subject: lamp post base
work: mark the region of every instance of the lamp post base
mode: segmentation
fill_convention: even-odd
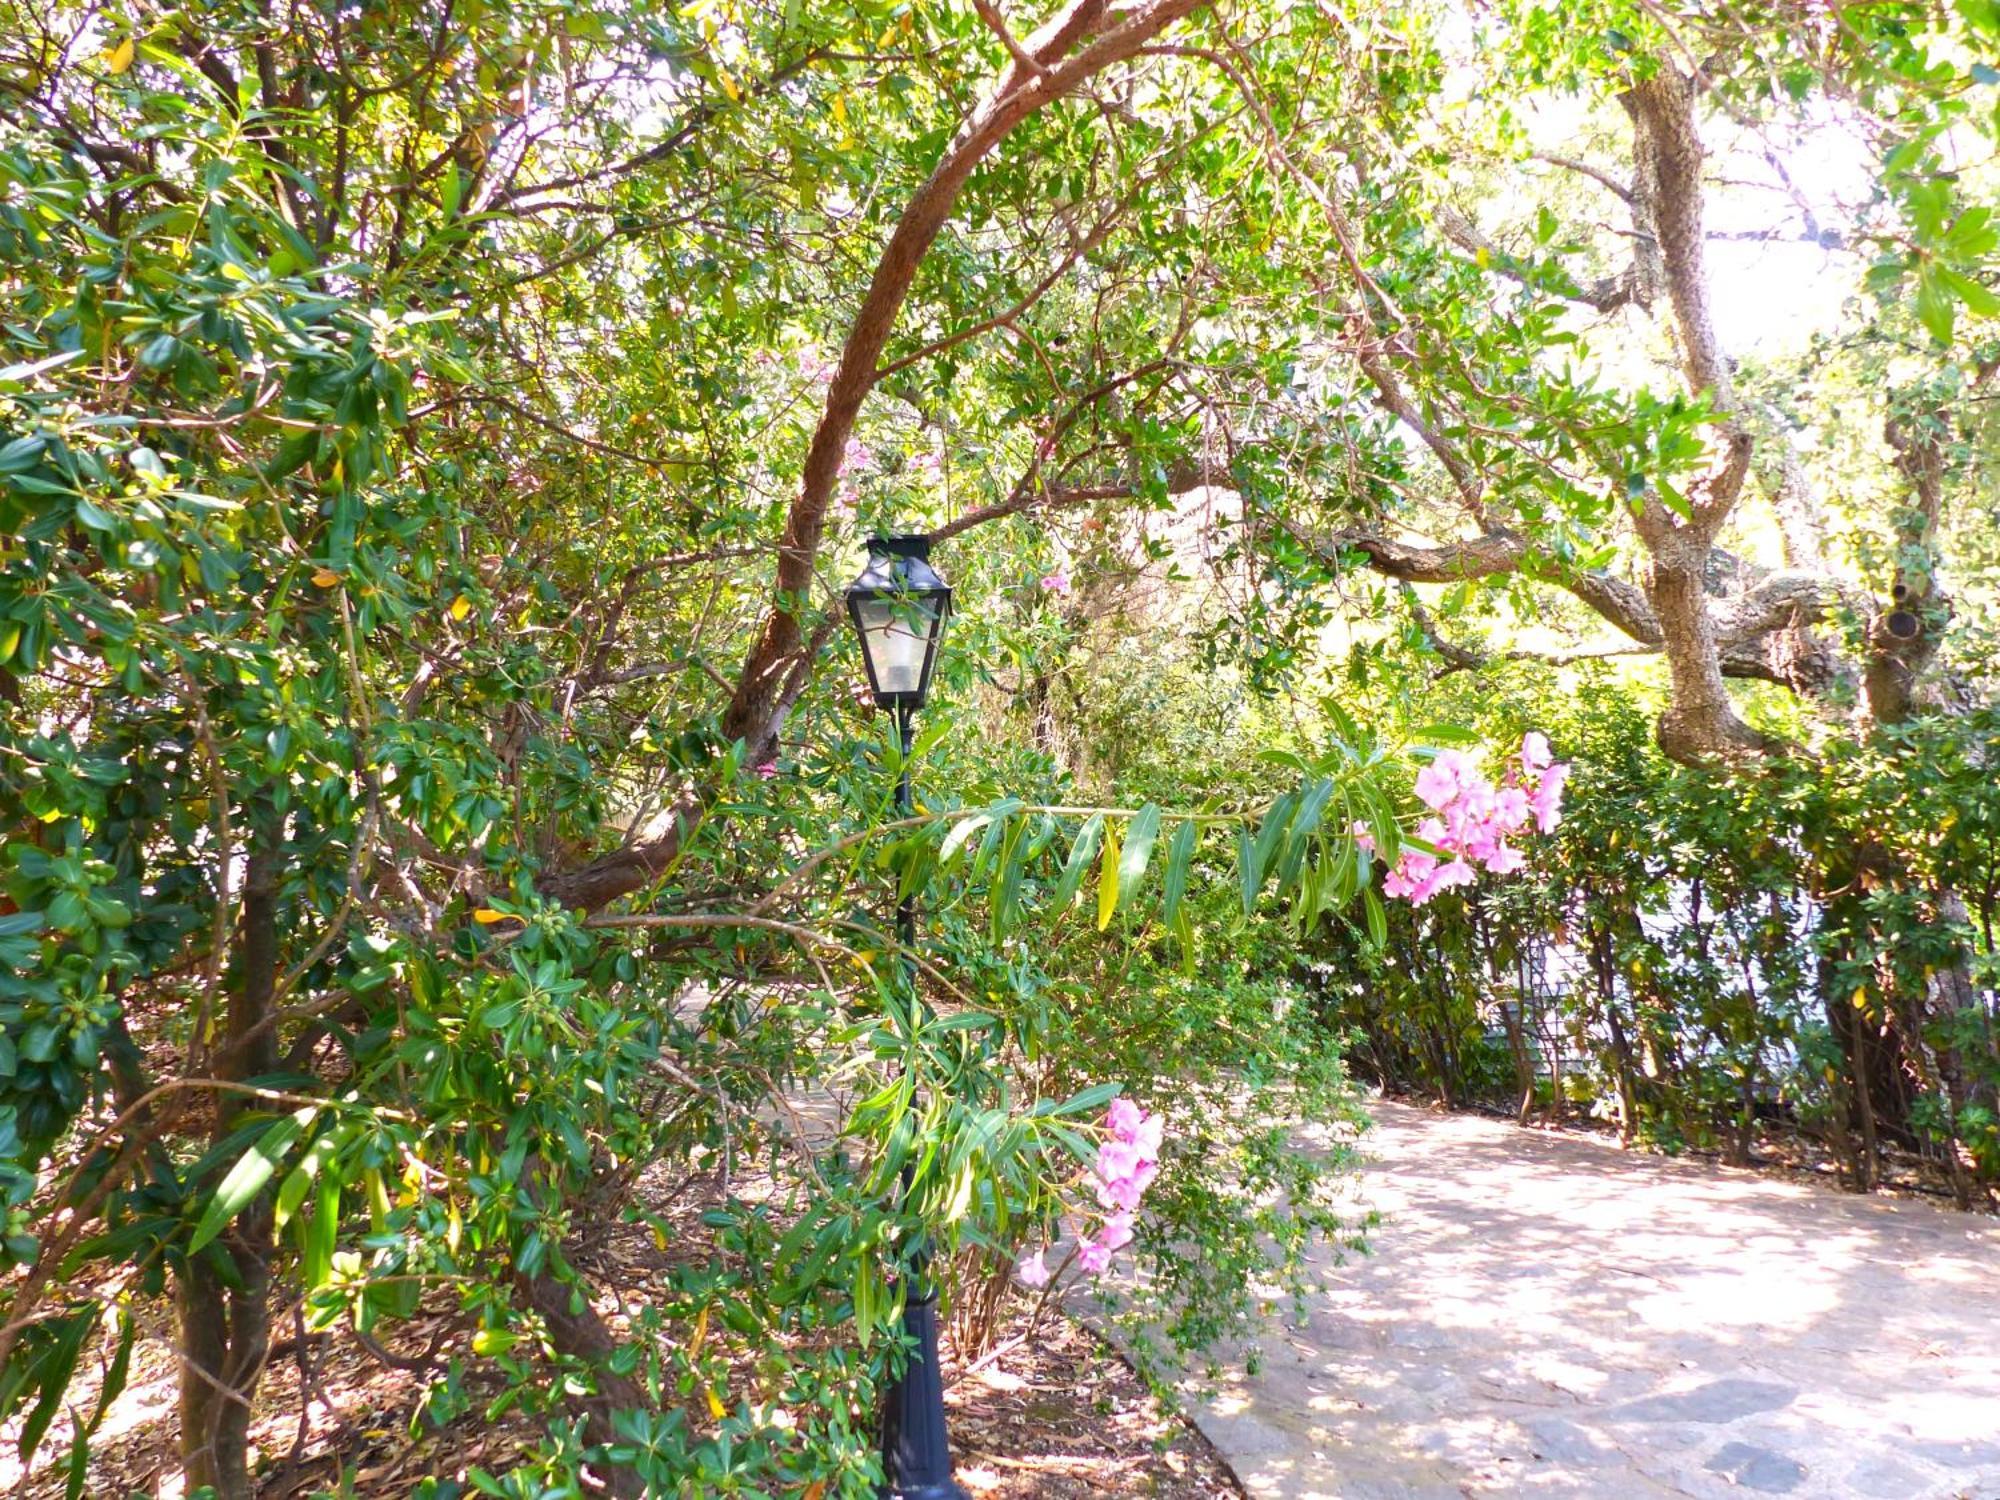
[[[883,1416],[883,1463],[887,1482],[880,1492],[882,1500],[969,1500],[964,1491],[953,1482],[944,1411],[937,1322],[937,1296],[934,1290],[904,1303],[903,1328],[917,1346],[902,1374],[888,1392]]]

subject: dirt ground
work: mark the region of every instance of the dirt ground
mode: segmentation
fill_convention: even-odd
[[[1170,1500],[1210,1500],[1242,1494],[1208,1443],[1190,1423],[1163,1410],[1125,1362],[1087,1330],[1052,1310],[1025,1339],[1029,1300],[1021,1297],[996,1343],[1001,1352],[962,1377],[949,1348],[945,1351],[949,1420],[960,1482],[973,1500],[1028,1500],[1032,1497],[1166,1497]],[[299,1340],[279,1330],[279,1348],[259,1392],[259,1416],[253,1430],[262,1500],[293,1500],[336,1489],[358,1500],[404,1496],[427,1475],[459,1477],[471,1465],[498,1472],[533,1441],[536,1429],[529,1419],[469,1417],[442,1430],[409,1435],[424,1377],[370,1355],[345,1329]],[[145,1308],[130,1379],[93,1442],[83,1495],[98,1500],[144,1495],[174,1500],[183,1492],[173,1456],[176,1387],[166,1308]],[[64,1495],[70,1428],[65,1416],[51,1429],[26,1476],[15,1461],[16,1422],[0,1433],[0,1493],[24,1500],[59,1500]],[[399,1327],[390,1356],[405,1362],[429,1352],[449,1355],[448,1320],[419,1318]],[[86,1412],[94,1404],[95,1372],[75,1393]]]

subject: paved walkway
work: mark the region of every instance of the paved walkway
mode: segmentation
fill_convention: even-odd
[[[1196,1417],[1256,1497],[1459,1500],[1463,1497],[1735,1497],[1747,1492],[1877,1500],[2000,1500],[2000,1225],[1924,1204],[1865,1198],[1720,1168],[1625,1154],[1590,1140],[1537,1134],[1498,1122],[1381,1104],[1363,1194],[1383,1215],[1372,1255],[1332,1269],[1306,1323],[1265,1338],[1259,1374],[1227,1385]]]

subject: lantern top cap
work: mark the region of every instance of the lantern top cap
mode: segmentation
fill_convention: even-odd
[[[867,542],[869,557],[867,565],[849,589],[849,595],[949,593],[949,587],[929,562],[930,536],[922,533],[870,537]]]

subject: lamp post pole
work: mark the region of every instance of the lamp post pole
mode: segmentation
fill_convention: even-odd
[[[901,754],[895,804],[899,819],[914,812],[909,762],[914,742],[914,712],[925,702],[944,622],[950,607],[950,589],[929,565],[927,536],[872,539],[868,569],[846,593],[876,701],[893,714]],[[903,1369],[887,1391],[883,1407],[881,1437],[886,1500],[968,1500],[952,1478],[940,1363],[937,1290],[929,1275],[928,1235],[920,1233],[909,1248],[905,1265],[903,1332],[912,1349]],[[895,922],[913,1029],[921,1023],[922,1009],[915,958],[916,914],[914,894],[899,896]],[[905,1166],[902,1182],[907,1195],[911,1170]]]

